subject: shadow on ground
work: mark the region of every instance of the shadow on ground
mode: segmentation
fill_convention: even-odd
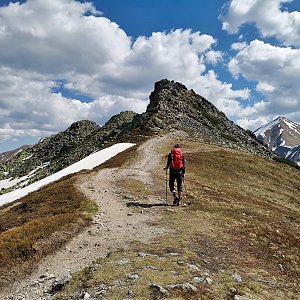
[[[158,207],[163,206],[163,207],[167,206],[171,206],[173,207],[174,205],[163,203],[157,203],[153,204],[149,203],[133,202],[127,202],[127,207],[138,207],[147,208]]]

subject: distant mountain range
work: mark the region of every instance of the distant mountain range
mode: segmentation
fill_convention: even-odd
[[[284,117],[278,117],[278,118],[262,126],[253,132],[261,142],[266,145],[269,149],[273,151],[280,157],[293,161],[300,166],[300,125]]]
[[[6,181],[0,189],[0,193],[6,193],[17,188],[25,186],[61,170],[96,151],[118,142],[129,142],[136,143],[145,139],[150,136],[175,130],[182,130],[187,132],[197,140],[222,146],[233,148],[268,157],[275,156],[272,152],[262,145],[251,132],[243,129],[228,119],[224,113],[220,111],[210,102],[192,90],[188,90],[183,84],[165,79],[155,83],[154,90],[150,96],[150,102],[145,113],[139,114],[127,111],[112,117],[103,127],[89,120],[83,120],[74,123],[64,131],[44,139],[32,147],[23,150],[0,162],[0,183]]]
[[[10,159],[17,154],[31,147],[30,145],[24,145],[16,149],[0,153],[0,164]]]

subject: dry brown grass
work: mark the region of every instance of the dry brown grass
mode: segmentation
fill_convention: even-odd
[[[300,253],[299,229],[300,225],[300,172],[294,168],[242,152],[191,141],[178,141],[186,154],[187,164],[185,197],[193,204],[186,207],[173,207],[174,213],[163,206],[149,206],[147,212],[159,217],[160,224],[171,229],[171,233],[166,236],[155,239],[152,244],[133,243],[126,251],[114,251],[107,258],[99,260],[95,267],[74,274],[73,281],[55,298],[68,300],[75,291],[86,290],[91,292],[101,284],[109,286],[108,299],[124,299],[128,290],[134,291],[135,299],[154,299],[149,290],[148,283],[154,283],[162,285],[191,282],[194,276],[209,277],[214,281],[211,285],[201,283],[196,285],[199,292],[175,291],[170,293],[169,299],[233,299],[234,294],[228,288],[235,288],[238,294],[257,300],[290,299],[299,299]],[[157,181],[157,194],[164,198],[165,190],[165,178],[162,170],[166,161],[166,154],[174,143],[162,146],[161,152],[163,160],[154,175]],[[137,180],[126,182],[127,192],[144,201],[141,196],[148,188]],[[135,149],[129,149],[103,167],[119,166],[128,158],[135,154]],[[139,273],[139,280],[133,281],[128,279],[128,274]],[[231,276],[236,272],[242,277],[242,282],[238,282]],[[188,264],[196,264],[201,271],[194,271],[189,268]],[[128,264],[120,265],[116,262],[121,259],[128,259]],[[139,251],[149,254],[145,259],[137,255]],[[10,209],[22,209],[16,205]],[[150,265],[158,269],[146,268]],[[169,255],[177,252],[179,256]],[[147,191],[150,196],[153,191]]]
[[[188,186],[187,196],[194,204],[188,208],[189,215],[185,222],[189,227],[189,247],[198,257],[198,263],[212,272],[216,272],[222,269],[239,272],[252,283],[251,288],[259,286],[264,289],[265,295],[258,299],[282,299],[287,296],[287,299],[296,299],[298,292],[298,286],[300,275],[300,241],[299,237],[300,207],[300,173],[297,169],[255,156],[241,152],[217,148],[207,147],[203,145],[203,149],[187,153],[188,160],[186,181]],[[275,281],[277,285],[267,284],[262,287],[258,282],[263,278],[267,282]],[[249,293],[250,286],[239,287],[242,293]],[[196,228],[193,223],[197,223]]]
[[[31,272],[30,266],[46,255],[54,251],[62,245],[81,229],[89,224],[91,220],[90,213],[95,212],[97,206],[74,188],[75,179],[70,176],[55,183],[49,185],[24,197],[12,205],[8,204],[0,209],[0,254],[1,284],[5,284],[5,282],[14,276],[20,277],[25,272]]]
[[[242,152],[190,141],[179,141],[187,157],[186,188],[186,202],[192,201],[192,205],[185,207],[173,207],[174,213],[164,207],[153,206],[149,208],[156,216],[160,216],[160,224],[174,230],[168,235],[157,239],[150,245],[137,243],[130,246],[129,250],[113,252],[109,257],[98,262],[98,267],[77,274],[72,284],[62,293],[57,295],[57,299],[66,299],[77,290],[84,289],[92,292],[99,284],[106,284],[109,288],[108,299],[124,299],[128,290],[134,291],[135,299],[154,299],[149,290],[148,283],[154,283],[162,285],[191,282],[194,276],[209,277],[214,281],[211,285],[201,283],[197,284],[198,292],[172,291],[167,299],[233,299],[234,293],[229,290],[235,288],[238,294],[257,300],[290,299],[299,299],[299,259],[300,243],[299,238],[300,216],[300,172],[294,168]],[[155,178],[159,179],[157,193],[163,197],[165,190],[164,175],[161,170],[165,163],[167,153],[173,144],[162,145],[161,152],[164,159],[156,171]],[[129,190],[135,197],[140,197],[141,183],[134,182]],[[140,278],[132,283],[125,274],[138,273]],[[124,266],[115,266],[118,259],[128,259],[129,263]],[[136,254],[140,251],[153,255],[142,259]],[[192,263],[199,267],[201,271],[192,271],[187,266]],[[237,272],[243,280],[239,283],[231,276]],[[148,270],[146,265],[154,265],[159,270]],[[170,253],[178,253],[180,256],[171,256]],[[118,287],[114,282],[119,282]]]
[[[20,277],[25,274],[30,273],[41,258],[57,250],[81,230],[91,222],[91,214],[95,213],[97,209],[96,205],[75,188],[76,184],[76,175],[69,175],[56,182],[50,184],[24,197],[17,201],[5,205],[0,208],[0,288],[3,287],[16,276]],[[119,167],[123,165],[130,156],[134,155],[135,146],[114,157],[95,169]],[[85,170],[80,172],[82,174],[90,172]]]

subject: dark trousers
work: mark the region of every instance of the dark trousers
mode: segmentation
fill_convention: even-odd
[[[182,192],[182,185],[183,179],[182,172],[181,170],[177,171],[170,169],[169,183],[169,187],[171,192],[176,189],[174,188],[175,182],[176,179],[177,186],[177,190],[180,192]]]

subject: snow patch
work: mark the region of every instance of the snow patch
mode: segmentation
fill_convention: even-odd
[[[29,176],[24,176],[19,178],[13,179],[11,178],[3,180],[0,181],[0,189],[4,188],[5,189],[13,186],[27,179],[28,177]]]
[[[260,127],[256,130],[254,132],[256,136],[261,135],[262,137],[265,133],[265,132],[269,130],[273,127],[277,125],[281,122],[282,118],[280,117],[268,123],[267,124]]]
[[[23,161],[27,160],[33,156],[33,154],[32,154],[28,156],[24,158],[23,157]]]
[[[15,190],[6,194],[0,196],[0,206],[6,203],[14,201],[20,198],[25,196],[31,192],[38,190],[40,188],[65,176],[71,174],[78,172],[84,169],[88,169],[90,170],[99,165],[123,151],[135,145],[131,143],[119,143],[112,146],[102,150],[96,152],[73,164],[64,169],[45,178],[21,189]]]
[[[14,178],[10,178],[3,180],[0,181],[0,191],[3,187],[5,189],[21,183],[21,186],[25,186],[29,179],[34,176],[35,173],[40,169],[44,168],[50,164],[50,162],[47,162],[45,163],[33,170],[28,174],[24,176],[18,178],[12,179]],[[6,174],[7,176],[8,172],[5,172]]]
[[[284,121],[285,123],[290,129],[298,134],[300,134],[300,133],[297,129],[299,128],[299,125],[298,124],[291,121],[288,121],[286,118]]]
[[[286,143],[284,139],[281,138],[281,141],[280,146],[285,146]]]

